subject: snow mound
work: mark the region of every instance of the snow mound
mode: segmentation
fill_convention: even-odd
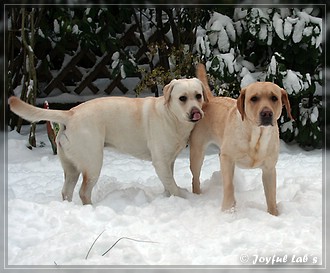
[[[27,136],[9,132],[8,154],[8,265],[17,266],[67,266],[113,265],[122,266],[147,265],[212,265],[216,267],[225,265],[266,264],[262,257],[287,255],[292,265],[292,257],[308,255],[307,265],[322,263],[322,152],[318,150],[310,152],[301,151],[297,146],[291,147],[282,143],[277,168],[277,196],[280,215],[276,218],[266,212],[266,205],[261,178],[261,171],[236,169],[235,178],[237,209],[232,213],[223,213],[220,209],[223,191],[217,150],[212,148],[207,151],[201,175],[202,195],[190,194],[187,199],[172,196],[168,197],[163,194],[163,187],[150,163],[105,149],[104,164],[100,178],[93,191],[94,205],[83,206],[78,196],[79,182],[74,193],[73,202],[61,201],[61,191],[63,176],[58,157],[53,155],[46,133],[41,124],[37,132],[38,141],[44,141],[45,145],[31,151],[25,148]],[[189,152],[187,148],[178,157],[175,164],[175,177],[178,184],[191,192],[191,176],[189,168]]]

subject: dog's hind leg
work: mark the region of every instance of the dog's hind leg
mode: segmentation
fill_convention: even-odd
[[[94,173],[87,171],[83,173],[83,179],[81,187],[79,193],[81,199],[83,204],[85,205],[90,204],[92,204],[91,197],[93,188],[97,181],[99,177],[100,171],[98,173]]]
[[[78,180],[80,173],[80,172],[73,168],[75,168],[74,166],[72,169],[64,171],[65,181],[62,190],[62,194],[63,200],[72,201],[73,192]]]
[[[64,172],[64,180],[65,178],[64,184],[62,190],[62,196],[63,200],[72,201],[73,192],[78,180],[80,173],[80,172],[77,168],[65,155],[60,146],[58,149],[58,154],[60,158],[61,162]]]
[[[83,204],[85,205],[88,204],[92,204],[91,197],[93,188],[96,183],[97,182],[100,175],[103,161],[103,149],[101,148],[98,149],[95,145],[93,150],[90,149],[86,150],[87,152],[85,155],[86,160],[85,163],[85,167],[82,168],[83,179],[79,194]]]

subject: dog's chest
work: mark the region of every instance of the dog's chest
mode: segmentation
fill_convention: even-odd
[[[257,168],[262,166],[265,162],[271,155],[272,151],[271,147],[277,143],[273,143],[273,134],[272,127],[258,127],[253,130],[252,133],[247,141],[244,146],[242,145],[243,151],[243,157],[239,158],[236,162],[238,166],[245,168]]]
[[[179,126],[177,129],[176,133],[172,136],[173,138],[173,143],[175,143],[172,148],[174,148],[175,151],[174,152],[176,155],[180,153],[180,151],[186,147],[188,145],[189,141],[189,137],[191,132],[193,128],[193,126],[185,126],[187,127],[182,126],[181,129]]]

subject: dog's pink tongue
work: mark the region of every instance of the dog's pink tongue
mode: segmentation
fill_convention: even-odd
[[[192,120],[197,121],[201,119],[201,113],[198,111],[194,111],[193,114]]]

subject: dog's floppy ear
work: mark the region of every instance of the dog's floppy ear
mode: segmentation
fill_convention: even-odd
[[[198,78],[194,78],[200,85],[201,83],[202,89],[202,90],[204,102],[209,102],[208,92],[207,88],[210,88],[203,83],[205,82],[203,82],[199,79]],[[209,92],[211,92],[210,90]]]
[[[245,95],[246,89],[244,88],[245,89],[241,89],[240,94],[237,100],[237,108],[241,115],[242,119],[242,121],[244,120],[245,112],[245,105],[244,107],[245,101]]]
[[[165,104],[168,104],[170,100],[172,90],[173,90],[174,85],[177,80],[175,79],[173,79],[170,83],[165,86],[164,86],[163,90],[163,94],[165,99]]]
[[[294,119],[291,114],[291,108],[290,104],[286,90],[282,89],[281,90],[281,94],[282,94],[281,98],[282,102],[284,105],[286,109],[288,117],[292,120],[294,120]]]

